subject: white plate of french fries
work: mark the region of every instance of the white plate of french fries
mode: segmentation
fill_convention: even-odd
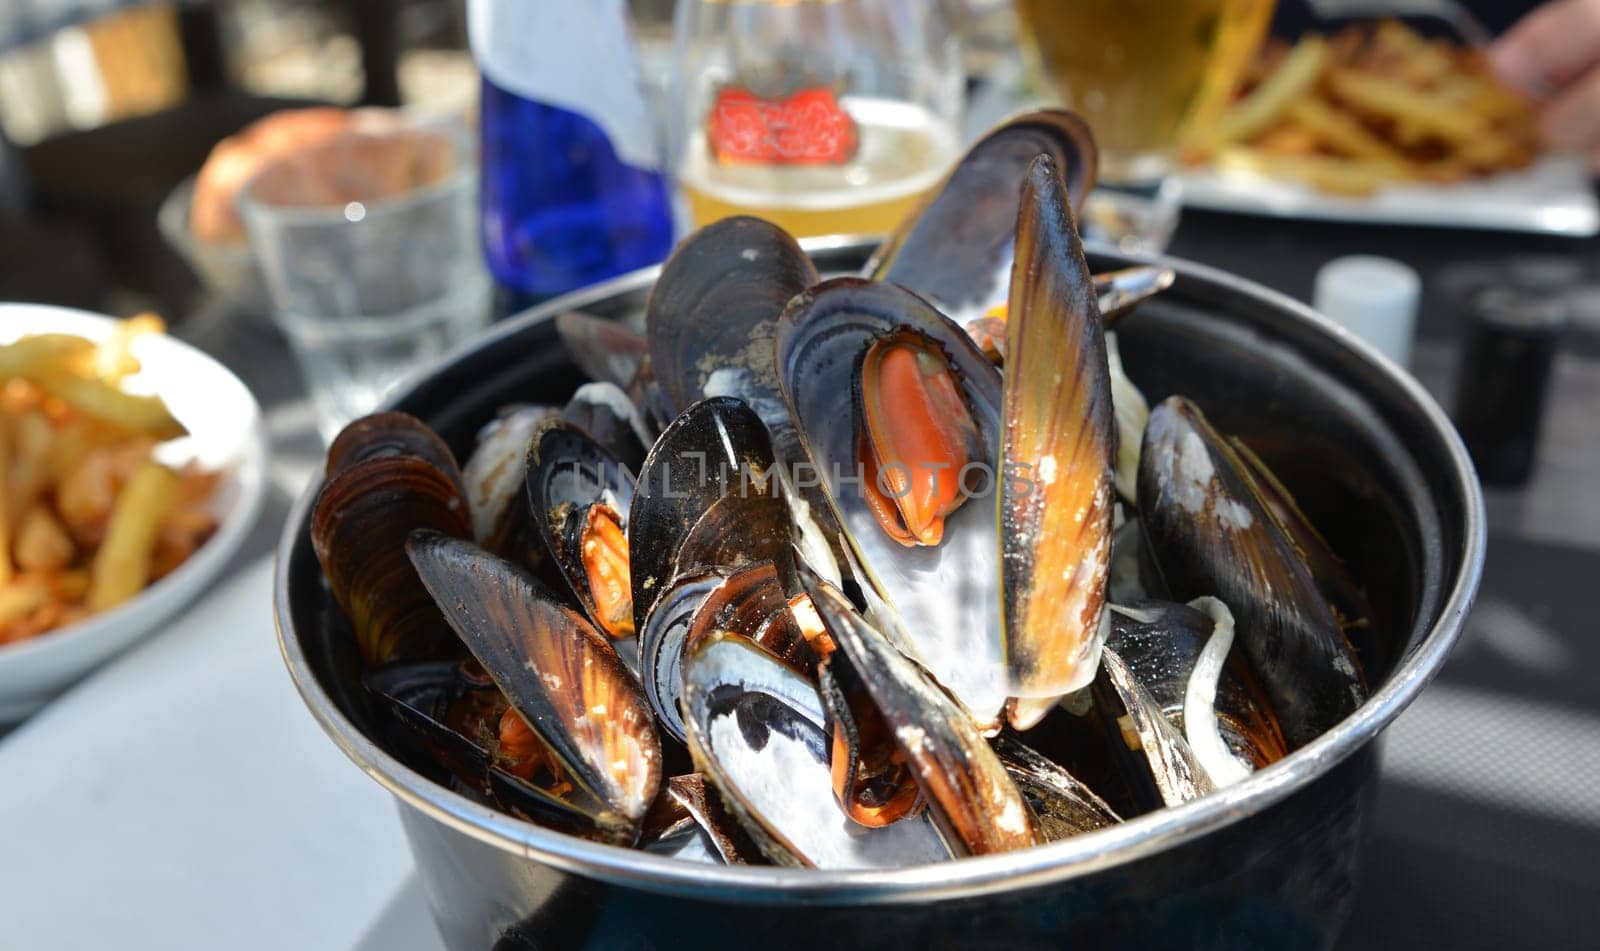
[[[1353,24],[1330,35],[1308,34],[1293,44],[1268,43],[1248,77],[1241,95],[1214,121],[1196,129],[1184,146],[1184,201],[1191,206],[1274,215],[1361,222],[1519,231],[1576,236],[1600,234],[1600,213],[1586,165],[1573,157],[1539,154],[1532,103],[1496,84],[1480,50],[1438,37],[1426,37],[1396,19]]]
[[[144,316],[123,320],[43,305],[0,303],[0,723],[21,719],[97,665],[145,635],[212,583],[248,534],[263,496],[266,449],[259,408],[245,386],[220,363],[165,334],[158,318]]]

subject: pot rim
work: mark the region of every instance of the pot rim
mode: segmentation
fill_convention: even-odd
[[[745,903],[875,904],[964,898],[1045,885],[1110,869],[1177,846],[1262,811],[1328,771],[1376,737],[1436,675],[1458,637],[1479,585],[1486,546],[1484,501],[1473,465],[1451,422],[1421,384],[1366,343],[1306,305],[1269,288],[1202,264],[1167,256],[1143,258],[1093,246],[1090,253],[1167,265],[1185,277],[1249,298],[1288,320],[1308,324],[1335,340],[1410,401],[1442,444],[1449,462],[1448,475],[1465,502],[1461,562],[1435,621],[1417,648],[1352,715],[1303,748],[1234,785],[1181,806],[1164,808],[1112,827],[1023,850],[895,870],[827,870],[698,864],[576,838],[511,817],[438,785],[402,764],[359,730],[320,687],[294,632],[288,594],[289,556],[297,544],[322,480],[314,478],[293,506],[277,548],[273,613],[280,649],[292,680],[315,719],[348,757],[407,806],[437,822],[505,852],[576,874],[654,893]],[[391,406],[439,368],[567,311],[650,284],[660,271],[656,265],[557,298],[503,322],[408,379],[384,405]],[[801,242],[809,253],[871,250],[877,239],[844,236]]]

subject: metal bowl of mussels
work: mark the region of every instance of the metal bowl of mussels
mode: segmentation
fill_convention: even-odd
[[[935,194],[887,243],[839,239],[800,246],[765,222],[739,218],[696,232],[665,265],[558,299],[502,324],[408,384],[383,412],[351,425],[330,448],[327,478],[298,501],[279,548],[275,608],[285,662],[312,713],[347,756],[394,794],[432,912],[449,947],[963,947],[1332,946],[1350,909],[1376,777],[1378,736],[1442,666],[1477,588],[1484,548],[1482,502],[1474,472],[1446,417],[1413,379],[1313,312],[1282,295],[1201,265],[1082,249],[1071,211],[1093,181],[1093,147],[1072,116],[1047,112],[1012,120],[979,142]]]

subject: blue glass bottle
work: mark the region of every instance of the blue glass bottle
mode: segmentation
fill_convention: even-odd
[[[667,185],[660,173],[624,164],[601,128],[584,115],[512,94],[484,78],[481,105],[481,200],[485,254],[491,271],[511,304],[508,310],[661,261],[672,248],[673,224]]]

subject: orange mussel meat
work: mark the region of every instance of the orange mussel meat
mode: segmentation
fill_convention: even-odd
[[[862,464],[863,492],[884,531],[906,546],[936,546],[942,540],[945,520],[968,499],[961,480],[966,465],[983,460],[979,431],[960,389],[959,381],[939,345],[920,333],[903,329],[881,338],[866,351],[859,370],[860,430],[858,456]]]

